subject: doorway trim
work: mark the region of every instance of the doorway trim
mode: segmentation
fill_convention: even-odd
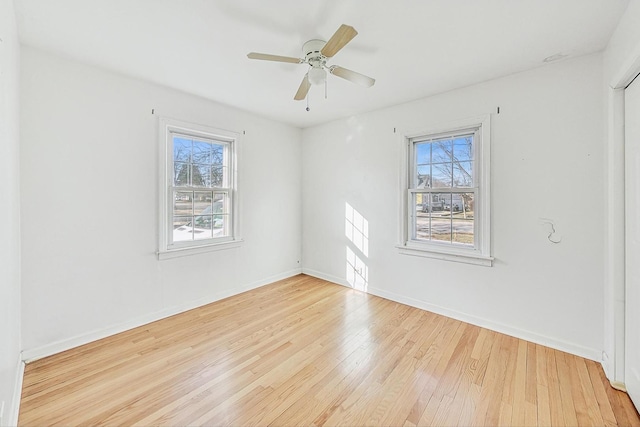
[[[607,111],[606,160],[605,247],[605,348],[602,359],[602,365],[607,377],[614,388],[625,391],[625,306],[626,302],[625,263],[625,120],[625,104],[624,95],[625,89],[640,72],[640,44],[638,44],[610,81],[607,90]]]

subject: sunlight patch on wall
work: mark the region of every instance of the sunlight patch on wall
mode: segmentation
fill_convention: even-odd
[[[368,221],[356,210],[348,203],[345,203],[345,235],[362,254],[366,257],[368,257]]]
[[[367,291],[368,281],[368,265],[362,260],[368,258],[369,233],[368,220],[348,203],[345,203],[345,235],[349,241],[346,247],[346,279],[350,286],[361,291]]]
[[[350,286],[358,290],[367,292],[368,278],[368,267],[348,246],[346,249],[346,279]]]

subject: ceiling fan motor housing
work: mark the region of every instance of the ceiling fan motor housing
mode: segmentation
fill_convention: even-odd
[[[306,62],[313,67],[318,68],[322,68],[325,66],[327,58],[321,53],[322,48],[326,45],[326,41],[315,39],[306,42],[303,46],[302,52]]]

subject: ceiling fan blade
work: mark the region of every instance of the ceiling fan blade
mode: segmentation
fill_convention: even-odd
[[[366,87],[370,87],[374,85],[375,79],[351,70],[338,66],[334,65],[329,68],[330,73],[337,76],[352,82]]]
[[[320,52],[327,58],[332,57],[348,43],[358,34],[356,30],[352,27],[344,24],[342,24],[325,45]]]
[[[252,52],[246,56],[251,59],[264,60],[280,62],[295,63],[297,64],[305,62],[303,60],[298,58],[267,54]]]
[[[308,74],[305,74],[305,75],[296,94],[294,98],[294,100],[302,100],[306,97],[309,90],[311,86],[311,84],[308,79]]]

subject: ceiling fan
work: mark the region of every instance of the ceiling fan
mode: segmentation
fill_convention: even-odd
[[[248,58],[253,59],[300,64],[309,64],[309,70],[305,75],[294,98],[296,100],[303,100],[306,96],[312,84],[321,84],[326,82],[327,71],[331,74],[366,87],[370,87],[375,83],[375,79],[351,70],[335,65],[327,66],[326,61],[337,53],[359,33],[352,27],[344,24],[343,23],[328,41],[313,39],[304,43],[302,50],[303,58],[297,58],[252,52],[247,55]]]

